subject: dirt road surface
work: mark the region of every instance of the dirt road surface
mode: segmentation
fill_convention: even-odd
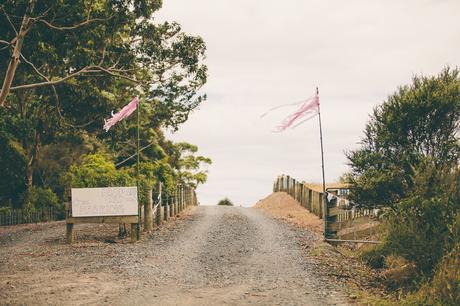
[[[346,305],[347,301],[342,287],[319,270],[314,260],[308,256],[304,249],[320,238],[318,233],[297,229],[273,218],[261,210],[254,208],[200,206],[192,208],[187,216],[151,234],[146,234],[140,242],[131,244],[126,241],[114,240],[116,229],[114,225],[76,225],[77,241],[72,246],[64,243],[65,226],[64,222],[17,226],[13,228],[0,228],[0,304],[51,305],[284,305]]]

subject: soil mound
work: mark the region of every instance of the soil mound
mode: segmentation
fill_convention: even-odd
[[[314,231],[319,233],[323,233],[323,222],[318,217],[311,213],[285,192],[276,192],[261,200],[255,204],[255,207],[265,211],[274,217],[274,218],[282,220],[292,225],[302,228]]]

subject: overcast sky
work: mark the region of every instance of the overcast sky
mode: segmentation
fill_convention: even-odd
[[[198,145],[201,154],[212,158],[208,182],[199,188],[199,198],[202,204],[214,204],[223,197],[229,197],[236,205],[251,206],[270,193],[273,181],[280,174],[289,174],[297,179],[313,182],[321,182],[321,162],[318,121],[312,120],[295,129],[278,134],[270,132],[292,110],[282,109],[261,120],[260,115],[273,106],[299,101],[312,95],[315,87],[319,85],[324,140],[326,181],[335,181],[348,169],[344,152],[357,147],[369,113],[400,85],[409,83],[414,74],[437,74],[446,64],[454,67],[460,65],[460,1],[415,1],[328,1],[286,0],[282,1],[250,0],[163,0],[164,4],[157,20],[175,20],[183,26],[185,32],[202,36],[207,45],[207,63],[209,70],[209,80],[204,89],[209,97],[172,138],[176,141],[187,141]]]

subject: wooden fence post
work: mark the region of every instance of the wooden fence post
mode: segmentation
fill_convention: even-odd
[[[157,207],[156,211],[155,212],[155,222],[157,227],[160,227],[162,222],[162,216],[161,211],[162,213],[161,206],[161,202]]]
[[[164,217],[164,221],[168,221],[169,217],[169,198],[167,195],[165,200],[164,207],[164,213],[163,211]]]
[[[137,229],[137,225],[139,224],[135,223],[131,223],[131,227],[130,234],[131,242],[133,243],[137,241],[138,240]]]
[[[175,215],[174,199],[174,196],[170,197],[170,202],[169,206],[170,210],[169,213],[170,213],[169,215],[172,219]]]
[[[323,219],[324,217],[324,209],[323,205],[324,201],[323,194],[318,192],[318,209],[319,207],[318,215],[320,219]]]
[[[148,188],[146,196],[146,201],[144,207],[144,227],[147,232],[149,232],[153,230],[153,208],[152,189]]]
[[[74,240],[74,234],[73,230],[74,224],[72,223],[67,223],[66,226],[66,240],[68,244],[72,244]]]

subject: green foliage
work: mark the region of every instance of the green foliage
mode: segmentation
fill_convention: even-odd
[[[458,137],[460,122],[460,90],[459,71],[446,68],[437,77],[414,77],[412,85],[402,87],[380,106],[375,109],[370,121],[367,125],[361,148],[348,154],[352,171],[345,176],[351,187],[353,200],[366,205],[377,205],[384,206],[384,232],[382,244],[365,251],[361,257],[371,266],[385,269],[387,285],[393,290],[418,290],[407,297],[403,302],[408,305],[458,305],[458,290],[459,278],[457,269],[448,270],[447,266],[458,262],[458,247],[460,243],[460,146]],[[391,262],[401,264],[392,266]]]
[[[0,136],[0,165],[2,165],[2,174],[0,177],[0,206],[12,206],[16,208],[19,208],[21,204],[20,199],[25,190],[25,173],[26,159],[22,153],[19,145],[10,140],[5,136]]]
[[[460,93],[459,70],[446,68],[436,77],[415,76],[411,85],[401,87],[382,104],[375,109],[365,129],[365,135],[362,140],[360,148],[347,154],[352,171],[347,176],[348,180],[351,185],[351,198],[360,204],[372,206],[376,205],[391,206],[395,205],[410,194],[415,185],[412,179],[415,170],[426,160],[431,160],[436,167],[453,166],[457,165],[460,155],[460,146],[458,138],[460,114]]]
[[[56,194],[52,190],[48,188],[32,187],[27,194],[28,200],[30,204],[30,209],[39,209],[46,208],[52,206],[56,208],[61,209],[62,207]]]
[[[435,276],[431,282],[424,283],[418,291],[408,295],[400,304],[410,306],[426,305],[447,306],[455,306],[460,305],[460,243],[449,253],[445,255],[436,270]]]
[[[163,191],[169,194],[173,194],[175,190],[176,186],[175,174],[173,169],[170,166],[164,159],[160,161],[148,162],[144,162],[140,164],[140,200],[143,204],[145,201],[145,197],[148,189],[156,189],[159,181],[163,183]]]
[[[225,199],[220,200],[217,205],[224,206],[234,206],[234,204],[227,198],[223,198]]]
[[[437,270],[434,278],[432,284],[429,296],[430,303],[434,305],[460,305],[460,244],[458,244],[451,252],[445,255]]]
[[[414,189],[408,197],[403,200],[387,215],[386,226],[386,234],[383,245],[363,257],[371,263],[380,260],[382,256],[393,255],[398,255],[415,264],[420,274],[424,277],[432,278],[434,269],[446,252],[450,251],[459,241],[458,234],[460,228],[458,219],[460,215],[460,179],[458,170],[453,171],[436,168],[430,163],[415,172],[413,179],[415,185]]]
[[[66,173],[63,178],[68,185],[69,186],[77,188],[102,187],[127,186],[135,186],[135,179],[129,174],[128,170],[117,170],[114,164],[107,155],[97,153],[93,154],[84,155],[80,164],[73,164]]]
[[[29,16],[34,20],[25,34],[22,57],[14,76],[13,86],[7,99],[6,107],[0,109],[0,163],[7,166],[7,172],[0,180],[0,205],[21,206],[20,198],[28,199],[24,192],[34,186],[49,188],[61,196],[65,187],[125,186],[134,184],[135,172],[133,168],[136,159],[131,159],[116,170],[116,165],[136,152],[137,121],[130,118],[119,123],[107,133],[102,131],[103,119],[107,118],[112,110],[117,111],[136,95],[141,98],[140,113],[140,145],[147,148],[140,153],[141,169],[141,185],[146,188],[158,180],[163,182],[167,192],[172,193],[177,183],[197,184],[206,181],[206,173],[198,169],[209,160],[203,157],[191,158],[185,167],[170,161],[170,148],[175,145],[165,140],[162,128],[171,127],[174,131],[205,98],[199,91],[207,80],[207,68],[204,62],[206,46],[202,38],[184,33],[179,24],[167,22],[161,23],[155,22],[154,13],[161,8],[162,0],[116,1],[97,0],[57,1],[5,1],[0,16],[0,37],[5,41],[14,41],[17,37],[15,29],[20,29],[23,17],[31,3],[36,3]],[[0,80],[4,79],[10,63],[13,47],[3,46],[0,50]],[[54,85],[34,86],[49,79],[54,80],[67,79]],[[69,74],[85,70],[77,76],[66,78]]]
[[[178,180],[182,183],[195,187],[206,182],[207,178],[207,170],[202,168],[212,164],[212,159],[202,156],[197,156],[194,154],[198,152],[198,146],[184,142],[179,143],[168,143],[168,151],[170,155],[170,163],[178,171]]]

